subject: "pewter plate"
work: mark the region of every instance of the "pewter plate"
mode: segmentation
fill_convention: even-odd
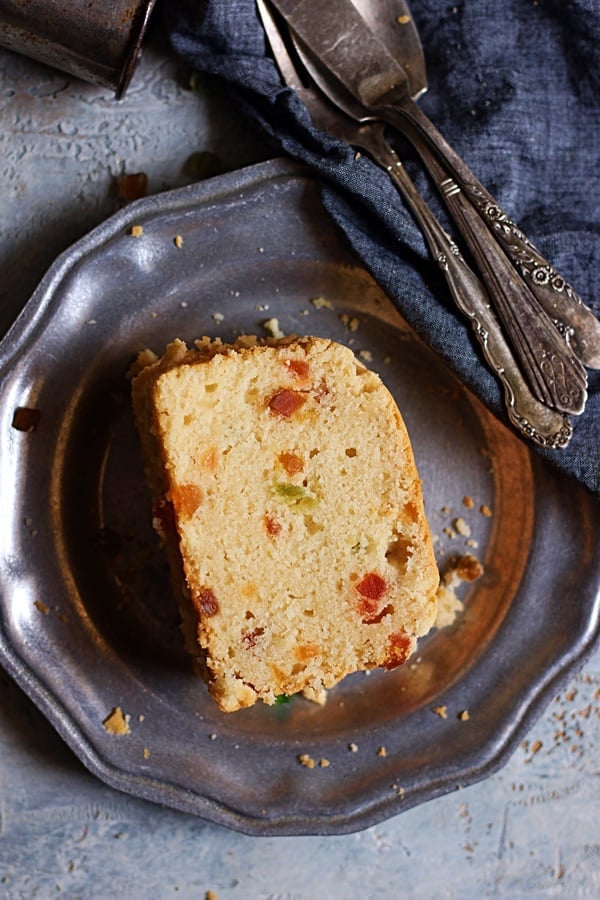
[[[492,773],[508,757],[547,702],[592,649],[598,633],[600,567],[598,506],[590,495],[552,470],[491,416],[413,336],[324,214],[315,180],[297,165],[277,160],[201,184],[136,202],[103,224],[57,260],[0,346],[0,655],[4,665],[92,773],[118,789],[255,835],[344,833],[358,830]],[[289,703],[223,715],[211,701],[184,654],[164,559],[155,539],[128,397],[127,369],[139,349],[149,346],[159,352],[171,338],[260,332],[268,318],[276,318],[283,332],[312,333],[347,343],[378,371],[397,399],[411,434],[441,568],[452,555],[473,552],[485,566],[485,575],[460,594],[465,606],[453,623],[422,640],[417,656],[395,672],[352,675],[331,692],[324,708],[297,697]],[[129,716],[130,734],[109,735],[102,722],[116,705]],[[40,418],[33,431],[19,429],[18,408],[37,409]],[[298,763],[301,753],[317,761],[313,769]],[[134,223],[144,227],[140,238],[128,234]],[[446,706],[446,719],[432,711]]]

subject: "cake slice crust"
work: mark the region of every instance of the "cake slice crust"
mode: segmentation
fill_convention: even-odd
[[[210,692],[222,710],[229,711],[303,691],[316,697],[354,671],[401,665],[414,650],[417,637],[426,633],[435,622],[438,573],[409,436],[394,400],[377,375],[365,368],[347,347],[318,337],[262,342],[249,338],[230,345],[204,339],[191,351],[180,341],[173,342],[161,359],[142,358],[133,386],[134,411],[143,446],[146,469],[158,512],[155,525],[169,537],[171,567],[182,577],[181,609],[188,636],[204,656]]]

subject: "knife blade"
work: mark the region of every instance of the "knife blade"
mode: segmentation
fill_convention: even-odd
[[[407,77],[411,97],[415,101],[427,91],[428,87],[426,63],[423,49],[418,31],[408,6],[405,0],[393,0],[393,16],[389,15],[391,11],[390,3],[374,2],[374,0],[352,0],[353,4],[375,36],[384,44],[391,55],[402,67]]]
[[[271,0],[271,4],[278,10],[289,26],[312,52],[317,55],[330,72],[366,107],[386,107],[401,103],[411,97],[409,81],[403,68],[371,30],[352,2],[344,0],[328,0],[326,15],[315,15],[315,0]]]

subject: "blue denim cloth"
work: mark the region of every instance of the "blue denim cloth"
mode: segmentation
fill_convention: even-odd
[[[600,314],[600,102],[600,4],[595,0],[472,0],[413,0],[410,7],[421,34],[428,66],[429,89],[419,104],[514,221],[595,311]],[[283,152],[307,164],[322,176],[322,201],[380,285],[415,330],[493,412],[506,423],[501,387],[484,363],[470,326],[455,308],[436,264],[428,255],[422,236],[385,174],[365,157],[356,162],[354,151],[314,129],[302,102],[282,84],[270,58],[253,0],[177,0],[164,13],[173,49],[197,70],[219,76],[227,82],[232,95],[232,112],[242,109],[272,141],[274,152]],[[593,491],[600,492],[600,372],[589,372],[589,397],[585,414],[574,419],[575,432],[568,449],[539,452]],[[428,199],[435,202],[433,193],[409,148],[402,148],[403,159]]]

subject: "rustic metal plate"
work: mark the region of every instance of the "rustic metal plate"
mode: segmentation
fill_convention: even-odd
[[[0,660],[90,770],[115,788],[254,834],[344,833],[363,828],[426,800],[483,778],[503,763],[560,685],[591,651],[598,636],[600,516],[595,499],[550,468],[485,411],[410,332],[324,215],[315,181],[295,164],[276,160],[189,188],[138,201],[108,220],[57,260],[0,346]],[[348,343],[377,370],[397,398],[411,434],[441,568],[455,553],[474,552],[485,566],[485,575],[461,594],[465,607],[452,625],[423,639],[417,657],[395,672],[352,676],[331,692],[324,708],[298,698],[274,708],[262,705],[229,715],[218,712],[184,654],[164,560],[150,526],[150,501],[143,480],[128,396],[127,369],[139,348],[161,350],[169,339],[256,332],[273,316],[284,332],[313,333]],[[129,716],[129,735],[109,735],[102,722],[116,705]],[[299,765],[298,755],[307,754],[318,763],[313,769]],[[130,236],[131,225],[142,225],[141,237]],[[445,706],[446,719],[432,711]]]

